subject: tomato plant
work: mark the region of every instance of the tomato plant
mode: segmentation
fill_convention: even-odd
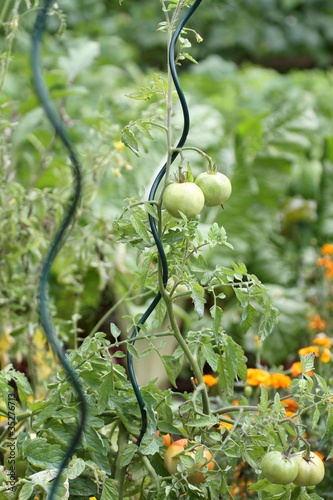
[[[262,458],[261,463],[261,468],[263,476],[271,482],[277,484],[284,485],[292,482],[296,478],[298,471],[297,463],[284,455],[279,451],[270,451]]]
[[[191,484],[197,484],[203,482],[206,478],[205,474],[199,470],[206,466],[208,470],[214,470],[214,463],[212,460],[212,454],[207,448],[201,445],[193,447],[190,451],[185,451],[189,446],[188,440],[183,438],[176,441],[171,444],[166,451],[164,457],[164,465],[170,474],[174,474],[178,471],[178,466],[181,462],[180,454],[184,452],[185,457],[190,457],[190,463],[185,463],[184,467],[188,475],[188,479]],[[198,462],[196,459],[199,454],[203,456]]]
[[[320,457],[314,453],[310,452],[309,456],[307,456],[306,452],[302,452],[293,456],[292,461],[297,465],[298,471],[297,475],[293,480],[294,484],[301,486],[314,486],[320,483],[324,479],[325,473],[325,469],[324,464]]]
[[[266,478],[255,483],[258,461],[268,450],[283,448],[292,454],[304,446],[304,433],[327,457],[326,470],[331,466],[332,379],[331,374],[332,288],[325,274],[331,275],[332,247],[321,256],[313,241],[326,241],[325,228],[333,228],[331,214],[333,145],[331,79],[318,70],[310,86],[307,73],[280,76],[251,65],[240,70],[212,56],[193,72],[184,68],[179,78],[190,99],[191,131],[186,146],[176,147],[180,132],[179,107],[169,71],[145,75],[142,65],[128,58],[136,49],[127,45],[121,26],[141,27],[127,15],[128,2],[95,2],[80,0],[69,2],[53,2],[50,31],[44,38],[48,86],[82,158],[85,175],[83,204],[72,230],[70,244],[65,244],[53,267],[50,288],[51,315],[89,402],[89,424],[64,476],[58,498],[68,499],[80,497],[129,499],[204,498],[284,498],[298,494],[300,478],[281,485],[288,462],[278,455],[279,468],[266,466]],[[60,222],[72,183],[67,156],[46,122],[31,88],[26,36],[36,9],[27,2],[7,2],[0,15],[2,50],[13,47],[4,57],[0,129],[0,194],[4,212],[0,234],[2,249],[0,359],[0,464],[12,440],[8,434],[8,395],[16,395],[16,497],[48,496],[51,476],[62,461],[80,416],[75,394],[41,333],[38,312],[38,277],[42,257]],[[178,21],[196,0],[162,1],[164,18],[157,35],[170,39]],[[147,429],[138,447],[142,419],[124,358],[130,351],[148,416]],[[165,198],[148,200],[144,191],[162,157],[166,157]],[[213,160],[192,144],[205,148],[230,174],[235,199],[230,211],[206,210],[196,217],[202,208],[202,192],[206,206],[218,206],[230,196],[231,186],[214,168]],[[183,183],[172,183],[175,151],[183,164],[187,151],[196,182],[190,174]],[[132,344],[128,335],[154,295],[162,298]],[[167,257],[169,279],[165,281],[147,215],[153,218]],[[198,33],[183,29],[175,55],[177,66],[185,58]],[[304,189],[296,183],[314,166],[313,189]],[[330,473],[315,489],[318,496],[332,490]],[[111,24],[102,16],[88,25],[83,19],[105,9],[111,14]],[[309,328],[304,310],[323,315]],[[56,16],[66,33],[58,51]],[[193,152],[209,160],[208,172],[198,175],[203,166]],[[187,436],[186,446],[173,445],[170,436]],[[0,498],[13,500],[6,484],[0,485]],[[9,481],[0,465],[0,483]],[[296,355],[308,343],[307,355]],[[314,329],[329,335],[315,338]],[[277,324],[279,303],[283,320]],[[319,256],[323,269],[313,265]],[[69,31],[64,22],[70,13]]]
[[[200,188],[204,194],[205,200],[205,205],[210,207],[215,206],[223,205],[229,198],[231,194],[232,190],[231,182],[227,176],[221,173],[216,171],[210,172],[203,172],[196,178],[195,182]]]
[[[186,217],[190,219],[200,214],[204,206],[205,197],[202,191],[195,183],[189,182],[180,182],[178,183],[172,183],[167,186],[163,194],[163,204],[167,211],[173,216],[177,218],[181,217],[180,213],[183,213]]]

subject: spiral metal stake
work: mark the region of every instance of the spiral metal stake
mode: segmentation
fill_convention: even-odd
[[[35,89],[46,114],[54,129],[67,150],[73,168],[74,178],[74,186],[73,193],[66,212],[54,239],[51,243],[44,261],[39,282],[39,309],[41,320],[45,334],[55,354],[58,358],[77,394],[80,406],[80,416],[78,426],[66,452],[65,456],[58,468],[57,473],[52,483],[48,498],[50,500],[54,500],[61,476],[80,440],[87,418],[87,404],[83,390],[71,365],[67,359],[64,351],[57,340],[48,306],[48,285],[51,267],[65,239],[67,231],[72,223],[82,194],[82,177],[80,164],[64,125],[52,102],[43,78],[41,67],[41,50],[42,36],[45,29],[48,10],[54,0],[44,0],[37,16],[32,36],[32,65]]]
[[[184,124],[182,134],[175,149],[176,149],[171,156],[171,163],[173,163],[186,141],[190,125],[190,120],[188,106],[178,78],[175,60],[176,59],[175,48],[177,41],[182,30],[190,18],[203,0],[196,0],[183,18],[179,23],[172,36],[169,47],[169,63],[170,71],[182,108]],[[127,351],[127,362],[129,378],[133,388],[141,413],[141,428],[139,436],[136,443],[139,446],[146,431],[148,426],[147,413],[144,400],[137,382],[133,365],[133,357],[129,351]],[[168,280],[168,265],[162,242],[160,238],[154,217],[149,214],[149,223],[159,255],[162,268],[162,279],[164,288],[167,284]],[[133,346],[135,342],[135,338],[138,334],[141,328],[158,304],[161,298],[161,293],[158,292],[132,332],[130,339]],[[154,180],[149,194],[148,201],[153,201],[158,188],[166,172],[167,163],[165,163]]]

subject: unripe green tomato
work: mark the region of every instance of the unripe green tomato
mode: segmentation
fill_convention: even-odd
[[[183,183],[172,183],[167,186],[163,194],[163,204],[167,211],[173,216],[177,218],[181,218],[180,211],[189,219],[194,217],[200,213],[204,206],[204,195],[200,188],[195,183],[189,182],[185,182]]]
[[[310,453],[309,459],[305,458],[303,452],[293,455],[292,460],[298,465],[298,473],[296,477],[293,481],[294,484],[298,486],[314,486],[321,482],[325,475],[325,468],[323,462],[319,456],[314,453]]]
[[[297,475],[298,471],[298,467],[296,462],[292,459],[287,458],[279,451],[272,451],[263,456],[261,463],[261,468],[263,476],[271,482],[271,483],[283,485],[293,482]]]
[[[210,173],[206,172],[202,172],[196,179],[195,182],[200,188],[203,191],[205,199],[205,206],[216,206],[223,205],[224,202],[227,201],[231,194],[232,190],[231,182],[228,177],[223,174],[219,172],[214,172]]]

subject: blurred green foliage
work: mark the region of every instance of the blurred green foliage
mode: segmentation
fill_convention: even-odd
[[[315,22],[316,16],[310,14],[314,2],[270,2],[270,10],[253,1],[217,6],[208,1],[194,23],[210,29],[199,49],[208,55],[198,66],[194,65],[182,74],[182,84],[188,96],[192,123],[188,144],[198,144],[215,158],[221,170],[232,177],[233,195],[224,210],[208,211],[202,215],[202,225],[215,219],[224,226],[237,254],[259,278],[271,287],[273,297],[282,314],[272,341],[266,346],[267,361],[278,363],[300,342],[306,328],[307,282],[316,247],[329,239],[333,234],[332,183],[333,104],[331,99],[332,77],[331,71],[291,72],[286,77],[272,70],[249,65],[239,67],[216,54],[224,50],[218,43],[227,43],[222,30],[230,30],[240,44],[242,29],[232,29],[231,19],[245,20],[243,9],[268,27],[272,18],[278,24],[285,15],[295,15],[307,22]],[[146,187],[161,164],[165,153],[163,131],[153,129],[153,142],[137,120],[153,120],[163,125],[164,105],[158,95],[149,100],[133,100],[126,96],[142,87],[149,87],[154,78],[152,71],[143,71],[144,64],[154,64],[151,53],[162,68],[166,57],[162,33],[155,31],[161,15],[159,1],[152,9],[151,2],[98,3],[86,0],[61,6],[64,12],[56,8],[50,18],[51,33],[45,36],[44,61],[45,74],[52,98],[58,103],[83,163],[85,175],[85,193],[77,224],[53,268],[51,293],[54,298],[58,318],[63,318],[62,336],[67,342],[73,337],[73,314],[80,314],[79,324],[86,335],[109,305],[126,292],[135,272],[135,253],[129,248],[117,245],[111,224],[121,210],[124,198],[145,195]],[[12,51],[3,70],[3,86],[1,96],[1,199],[4,215],[1,219],[1,305],[5,312],[2,321],[18,332],[26,331],[26,324],[36,324],[36,291],[42,256],[61,216],[71,189],[71,174],[64,151],[56,139],[36,99],[31,81],[29,37],[35,12],[22,2],[17,11],[2,11],[2,55]],[[118,147],[122,127],[130,123],[139,145],[140,157]],[[225,318],[236,339],[244,344],[233,299],[227,295]],[[226,250],[221,256],[212,249],[209,258],[213,262],[226,262],[236,254]],[[205,167],[196,156],[187,154],[195,174]],[[211,23],[216,10],[223,7],[224,17],[218,16],[218,23]],[[140,304],[127,304],[124,312],[132,314]],[[246,30],[249,38],[256,25],[249,21]],[[318,58],[328,42],[323,33]],[[323,7],[315,12],[328,12],[328,2],[321,2]],[[310,37],[304,36],[303,45],[310,44]],[[236,60],[238,49],[234,43],[233,56]],[[283,40],[290,54],[292,45]],[[255,53],[261,58],[260,46]],[[222,34],[213,36],[217,28]],[[71,245],[71,239],[81,243]]]

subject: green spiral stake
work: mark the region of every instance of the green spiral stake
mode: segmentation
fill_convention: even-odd
[[[171,164],[176,159],[181,149],[185,144],[189,130],[190,124],[189,112],[186,100],[180,84],[176,68],[175,59],[175,47],[181,32],[184,27],[197,8],[201,4],[202,0],[196,0],[176,28],[171,39],[169,47],[169,65],[172,78],[181,104],[183,115],[183,131],[174,152],[171,157]],[[139,446],[146,431],[148,426],[147,413],[144,400],[137,382],[133,365],[133,358],[129,351],[127,351],[127,362],[129,378],[131,382],[140,409],[141,417],[141,428],[139,436],[136,443]],[[160,258],[162,269],[162,277],[164,288],[168,280],[168,265],[162,242],[159,236],[158,231],[154,217],[149,214],[149,223]],[[161,293],[158,292],[151,303],[138,322],[131,335],[131,342],[134,346],[135,339],[141,327],[149,317],[161,299]],[[165,163],[154,180],[149,194],[148,201],[154,201],[158,187],[162,180],[166,172],[166,168],[167,164]]]
[[[82,194],[82,179],[81,168],[76,154],[73,148],[65,127],[51,99],[42,75],[41,52],[42,36],[46,26],[48,10],[54,0],[44,0],[37,16],[32,36],[32,65],[35,88],[43,108],[55,131],[67,150],[72,165],[74,176],[74,185],[73,194],[59,228],[49,248],[43,264],[39,284],[39,308],[42,325],[46,336],[55,354],[58,358],[77,394],[80,406],[80,415],[77,428],[71,442],[52,482],[48,500],[54,500],[61,476],[80,440],[87,418],[87,404],[83,390],[71,365],[67,359],[63,349],[57,340],[48,306],[48,285],[51,267],[65,239],[67,231],[72,224]]]

